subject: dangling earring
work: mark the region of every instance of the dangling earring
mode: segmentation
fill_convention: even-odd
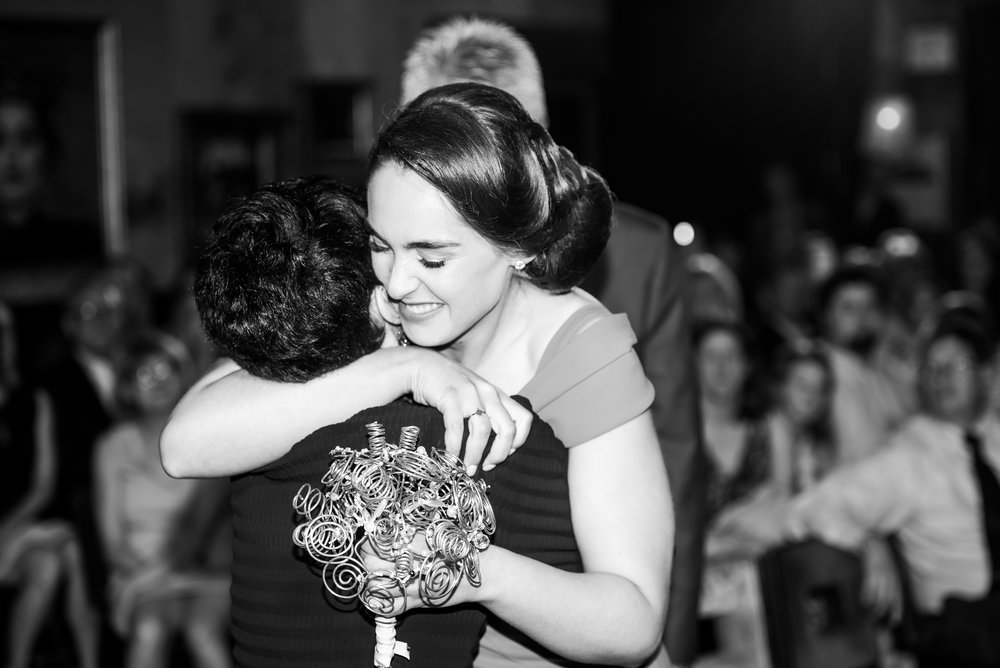
[[[516,271],[523,271],[526,265],[526,263],[522,260],[518,260],[514,262],[513,267],[514,267]]]

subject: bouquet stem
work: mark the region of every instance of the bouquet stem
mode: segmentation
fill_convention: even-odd
[[[389,617],[375,616],[376,632],[376,641],[374,659],[374,668],[390,668],[393,655],[400,655],[409,660],[409,649],[407,643],[396,641],[395,618]]]

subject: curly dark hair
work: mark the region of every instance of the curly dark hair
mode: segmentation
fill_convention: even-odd
[[[328,177],[312,176],[273,182],[230,202],[214,226],[196,267],[194,292],[205,333],[222,354],[231,357],[254,376],[274,380],[302,382],[345,365],[378,348],[384,331],[370,315],[370,295],[378,283],[371,265],[365,209],[357,191]]]

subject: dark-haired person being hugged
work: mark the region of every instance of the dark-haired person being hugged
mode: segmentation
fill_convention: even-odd
[[[539,520],[524,531],[538,538],[544,562],[494,544],[481,555],[482,584],[478,589],[463,583],[448,604],[478,603],[507,626],[507,650],[490,658],[501,665],[544,665],[555,661],[640,665],[660,648],[667,605],[668,575],[673,532],[666,473],[649,412],[652,389],[632,348],[635,338],[625,317],[612,315],[592,297],[575,289],[602,251],[611,225],[611,191],[595,171],[580,165],[507,92],[477,83],[437,87],[412,101],[376,139],[369,161],[368,200],[370,241],[376,277],[387,292],[389,308],[385,315],[398,320],[400,333],[416,346],[437,349],[507,393],[523,395],[567,447],[565,465],[546,474],[555,488],[568,483],[569,503],[561,511],[558,496],[521,496],[519,512]],[[344,399],[325,392],[323,383],[272,383],[232,373],[222,381],[201,385],[181,405],[162,436],[164,464],[175,473],[200,474],[225,468],[219,464],[231,451],[287,450],[295,440],[276,431],[301,432],[301,423],[315,424],[315,418],[289,405],[291,396],[320,395],[309,402],[331,403]],[[276,441],[268,446],[250,423],[275,422]],[[205,424],[216,419],[215,411],[226,405],[228,430]],[[531,456],[529,445],[504,467]],[[415,591],[407,597],[411,609],[422,605]],[[569,537],[575,549],[560,549]]]
[[[231,203],[219,219],[200,258],[195,277],[195,298],[211,342],[256,378],[297,384],[344,367],[382,345],[385,325],[370,304],[377,284],[370,260],[364,208],[356,192],[326,177],[306,177],[266,185]],[[353,605],[331,600],[309,558],[293,547],[291,535],[299,519],[292,510],[292,500],[304,482],[317,486],[330,465],[329,452],[335,447],[367,448],[366,423],[381,421],[391,434],[408,425],[421,427],[421,443],[438,444],[443,437],[443,423],[437,409],[399,400],[390,404],[364,410],[346,420],[318,429],[272,462],[235,472],[230,490],[233,530],[232,597],[232,629],[235,665],[268,667],[357,666],[371,661],[375,635],[372,620]],[[398,637],[412,646],[411,667],[467,666],[471,663],[485,617],[481,611],[466,609],[446,614],[406,616],[399,623]],[[549,433],[550,453],[565,450]]]

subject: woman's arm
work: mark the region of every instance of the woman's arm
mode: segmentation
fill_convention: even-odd
[[[611,431],[569,450],[569,480],[573,525],[586,572],[579,574],[569,573],[499,549],[489,549],[482,555],[484,569],[481,602],[494,613],[555,652],[571,660],[619,665],[639,664],[658,649],[665,623],[674,532],[674,519],[667,475],[649,411]]]
[[[574,661],[616,665],[638,665],[651,657],[660,645],[666,617],[673,534],[673,512],[665,468],[648,411],[612,431],[570,449],[569,476],[573,525],[586,572],[571,573],[493,545],[480,554],[481,586],[476,588],[463,581],[448,605],[475,601],[557,654]],[[415,584],[408,587],[408,608],[421,607]],[[384,568],[387,564],[369,556],[368,569]]]
[[[174,477],[221,477],[247,472],[280,458],[297,442],[320,427],[345,420],[361,410],[388,403],[410,392],[416,401],[441,409],[446,429],[445,443],[449,452],[460,452],[464,418],[482,408],[489,419],[472,420],[465,463],[478,466],[491,430],[498,435],[487,459],[482,461],[484,468],[492,468],[525,440],[532,414],[475,374],[436,352],[409,347],[380,349],[348,365],[304,383],[285,383],[260,379],[250,375],[230,360],[223,360],[194,385],[179,402],[160,438],[161,458],[165,472]]]
[[[13,509],[3,517],[0,523],[0,535],[15,526],[31,519],[50,501],[54,488],[56,470],[54,432],[54,420],[51,401],[46,393],[40,390],[35,392],[35,418],[33,431],[35,454],[31,485],[27,494]]]

